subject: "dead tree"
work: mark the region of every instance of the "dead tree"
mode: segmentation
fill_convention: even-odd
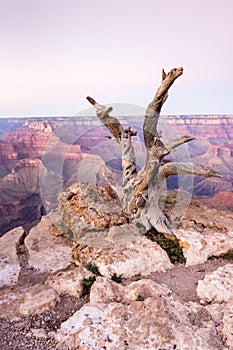
[[[143,129],[146,152],[146,161],[144,166],[137,173],[135,154],[131,138],[136,135],[136,132],[132,131],[130,127],[126,129],[123,128],[118,119],[109,115],[113,107],[106,107],[98,103],[91,97],[86,98],[96,109],[96,113],[100,120],[110,131],[117,142],[121,145],[122,151],[122,188],[118,188],[110,174],[106,170],[105,175],[107,180],[117,193],[123,208],[125,214],[131,222],[141,225],[147,231],[152,228],[167,235],[172,235],[172,224],[167,216],[166,217],[159,205],[159,200],[167,178],[171,175],[180,174],[194,174],[206,177],[221,177],[215,171],[203,165],[193,164],[189,162],[175,162],[164,159],[172,150],[181,145],[194,139],[194,137],[188,136],[183,136],[177,139],[172,140],[165,144],[161,140],[157,128],[159,118],[162,107],[168,96],[168,90],[174,82],[183,72],[183,68],[173,68],[167,75],[162,69],[162,83],[156,92],[152,102],[148,105],[144,119]]]

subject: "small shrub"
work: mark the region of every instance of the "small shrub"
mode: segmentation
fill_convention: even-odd
[[[138,295],[136,299],[136,301],[144,301],[144,297],[142,295]]]
[[[165,204],[170,204],[174,203],[170,200],[166,198],[162,199],[161,198],[161,202]]]
[[[233,250],[229,250],[228,252],[222,255],[222,258],[225,260],[233,261]]]
[[[122,275],[117,275],[115,272],[111,277],[112,280],[117,283],[121,283],[122,281]]]
[[[94,274],[97,275],[101,274],[99,273],[99,269],[96,265],[91,263],[92,262],[87,262],[89,263],[85,264],[85,267]]]
[[[92,277],[86,278],[83,279],[81,285],[82,283],[83,289],[83,295],[88,294],[90,290],[91,287],[96,280],[96,277],[94,276],[90,276]]]
[[[180,262],[181,263],[185,263],[186,261],[185,256],[184,258],[183,252],[178,240],[175,236],[171,238],[166,237],[165,235],[156,231],[152,229],[146,235],[148,238],[160,245],[162,249],[164,249],[167,253],[172,263],[176,263]]]
[[[218,256],[211,256],[207,259],[210,261],[216,260],[219,259],[223,259],[229,261],[233,261],[233,251],[232,249],[230,250],[226,253],[222,254]]]
[[[18,247],[16,251],[17,255],[22,255],[26,254],[26,250],[24,250]]]

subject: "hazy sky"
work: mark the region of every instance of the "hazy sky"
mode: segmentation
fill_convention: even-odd
[[[103,103],[127,103],[145,107],[151,99],[160,82],[162,68],[169,70],[174,67],[184,66],[184,73],[171,89],[169,98],[164,107],[162,114],[233,114],[233,0],[227,0],[11,0],[0,0],[0,116],[31,115],[74,115],[89,107],[85,98],[88,94]]]

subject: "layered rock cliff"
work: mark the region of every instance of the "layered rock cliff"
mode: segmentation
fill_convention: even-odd
[[[101,174],[101,168],[104,163],[113,171],[118,182],[120,181],[121,165],[121,150],[115,141],[105,137],[109,134],[95,117],[80,117],[60,118],[10,119],[0,119],[0,189],[1,187],[0,202],[2,216],[0,218],[0,232],[3,233],[16,225],[39,219],[41,214],[57,206],[57,194],[75,182],[87,181],[93,183],[106,184]],[[207,164],[223,175],[222,179],[205,179],[196,177],[192,180],[191,176],[172,177],[169,181],[168,188],[175,189],[180,186],[199,196],[205,195],[209,197],[226,190],[233,191],[233,170],[233,116],[168,116],[161,119],[160,125],[163,139],[175,138],[183,134],[197,136],[195,140],[173,153],[172,158],[179,160],[192,160],[196,162]],[[138,136],[134,139],[138,169],[143,165],[145,158],[143,142],[142,123],[143,118],[134,117],[122,118],[123,125],[131,124],[138,132]]]

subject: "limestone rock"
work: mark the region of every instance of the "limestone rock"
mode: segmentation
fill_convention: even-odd
[[[113,242],[115,242],[115,247],[111,248],[92,247],[78,243],[73,248],[73,256],[76,264],[79,266],[83,265],[88,262],[91,262],[97,265],[102,276],[110,277],[115,273],[125,278],[134,276],[139,274],[143,276],[146,276],[153,272],[160,271],[165,271],[173,266],[171,263],[167,254],[157,243],[153,242],[139,234],[135,234],[127,239],[127,235],[125,231],[129,229],[128,225],[123,225],[118,227],[115,227],[111,233],[111,237],[114,237]],[[120,232],[117,233],[118,228]]]
[[[0,238],[0,288],[4,286],[11,286],[17,283],[20,271],[20,266],[17,254],[17,250],[16,246],[19,242],[22,237],[24,233],[24,229],[22,227],[18,227],[8,232]]]
[[[116,301],[116,302],[129,303],[137,300],[138,296],[140,296],[144,299],[151,298],[157,298],[162,296],[160,295],[166,296],[171,294],[171,291],[165,286],[157,283],[149,279],[144,279],[131,283],[127,286],[123,287],[122,285],[115,282],[107,278],[103,277],[97,277],[96,281],[92,286],[90,292],[90,303],[108,303]]]
[[[232,350],[233,348],[233,331],[232,333],[233,325],[233,299],[230,299],[227,303],[215,304],[207,305],[206,308],[207,308],[209,313],[216,323],[218,332],[221,336],[228,350]]]
[[[53,229],[53,225],[48,216],[44,216],[41,220],[36,226],[32,228],[29,234],[25,240],[25,244],[29,252],[29,265],[35,269],[41,272],[49,272],[53,273],[58,271],[67,267],[71,264],[72,260],[70,242],[68,238],[60,237],[59,236],[55,237],[52,233]]]
[[[183,250],[184,255],[186,258],[186,266],[189,266],[203,263],[207,261],[208,257],[213,256],[219,256],[222,254],[226,253],[231,249],[233,249],[233,231],[229,232],[206,231],[202,233],[192,230],[188,231],[184,229],[175,229],[174,232],[176,236],[179,240]]]
[[[54,307],[57,302],[59,302],[59,297],[55,290],[43,284],[37,284],[29,288],[23,287],[16,287],[12,290],[8,288],[0,291],[0,318],[5,318],[11,320],[16,320],[22,317],[40,313],[44,311]]]
[[[20,304],[19,309],[19,313],[24,316],[28,316],[34,314],[42,313],[42,312],[51,308],[55,306],[58,301],[60,300],[55,290],[47,286],[39,284],[35,285],[26,292],[24,298],[23,302]]]
[[[122,285],[115,282],[107,278],[100,276],[98,276],[94,284],[92,286],[90,292],[90,302],[93,303],[108,303],[116,301],[117,302],[122,301],[124,297],[124,289]]]
[[[10,288],[4,289],[0,291],[0,318],[5,318],[13,321],[19,319],[23,316],[19,313],[19,305],[23,302],[23,298],[27,290],[27,288],[23,287],[17,288],[17,287],[12,290]]]
[[[227,264],[227,265],[220,267],[215,271],[211,273],[206,274],[205,279],[198,281],[197,294],[199,298],[205,301],[212,302],[228,302],[231,298],[233,301],[233,264]]]
[[[79,268],[75,268],[71,270],[63,272],[59,272],[55,275],[52,276],[47,279],[46,284],[54,289],[55,289],[58,294],[65,294],[79,298],[81,296],[83,289],[82,283],[81,283],[84,278],[88,278],[93,275],[92,273],[85,268],[81,267]]]
[[[116,297],[112,288],[112,281],[108,287],[107,292],[111,291],[112,302],[104,303],[91,302],[85,305],[66,321],[62,323],[57,333],[58,349],[63,350],[69,348],[77,348],[83,350],[96,350],[105,349],[109,350],[126,349],[132,350],[136,349],[140,350],[179,349],[214,350],[219,349],[212,339],[214,331],[212,322],[206,325],[202,324],[200,328],[192,324],[189,316],[191,311],[178,300],[169,295],[167,288],[163,289],[164,288],[149,280],[147,281],[139,281],[121,289],[127,300],[123,299],[116,303]],[[144,300],[140,301],[135,300],[135,297],[139,292],[144,294]],[[151,289],[147,293],[147,287],[151,284]],[[132,293],[127,297],[128,290]],[[98,295],[102,298],[103,294],[102,292]],[[102,283],[99,278],[99,281],[94,283]],[[118,288],[114,292],[119,293]],[[95,284],[91,287],[94,289]]]
[[[59,204],[58,208],[63,222],[69,232],[71,238],[78,239],[84,235],[86,230],[87,230],[91,227],[97,228],[108,228],[112,226],[128,223],[125,217],[114,192],[107,186],[96,186],[95,184],[77,183],[69,187],[66,192],[59,194]]]

